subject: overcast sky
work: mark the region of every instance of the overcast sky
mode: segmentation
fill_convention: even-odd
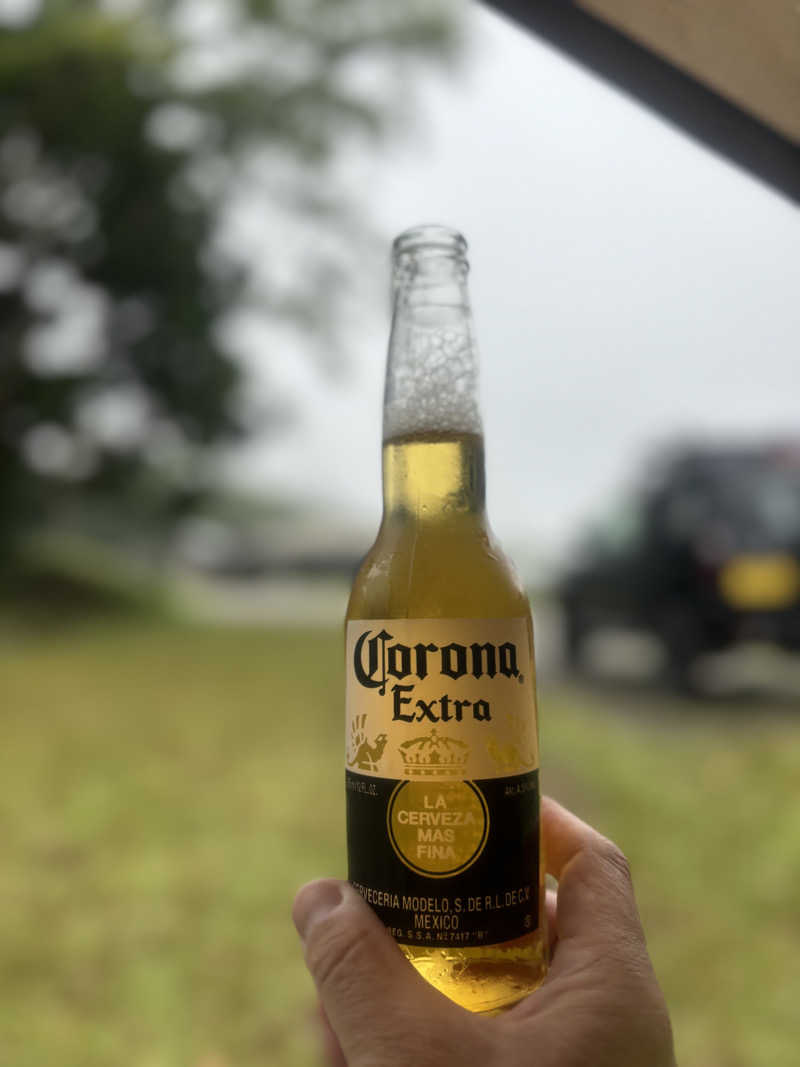
[[[647,448],[676,434],[751,435],[800,432],[800,217],[794,206],[510,23],[474,7],[469,58],[458,74],[427,76],[421,85],[419,129],[377,156],[353,155],[352,170],[370,212],[388,240],[396,233],[418,222],[440,221],[461,229],[470,243],[471,288],[481,355],[489,504],[493,526],[508,544],[557,556],[585,516],[602,511],[604,501],[634,475]],[[352,325],[346,374],[333,383],[302,357],[272,368],[282,389],[296,397],[300,414],[293,428],[242,453],[235,467],[238,481],[327,499],[369,527],[378,521],[381,396],[388,326],[388,308],[378,301],[371,320]]]

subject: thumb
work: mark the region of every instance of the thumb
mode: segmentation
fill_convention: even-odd
[[[423,1064],[429,1061],[432,1034],[469,1029],[462,1020],[471,1016],[432,988],[414,970],[372,910],[348,883],[326,878],[303,886],[295,898],[293,918],[304,945],[305,959],[330,1024],[339,1041],[347,1063],[354,1067],[362,1063]]]

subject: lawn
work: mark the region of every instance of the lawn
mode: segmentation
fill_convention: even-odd
[[[0,639],[0,781],[0,1048],[9,1067],[257,1067],[299,1067],[317,1063],[311,994],[288,915],[293,888],[314,874],[343,874],[341,634],[328,630],[193,627],[140,622],[15,635],[7,628]],[[621,842],[631,859],[651,948],[673,1015],[681,1067],[795,1067],[800,1043],[800,803],[800,710],[674,706],[648,695],[559,686],[542,692],[544,786]]]

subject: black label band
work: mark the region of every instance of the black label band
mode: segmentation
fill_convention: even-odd
[[[346,780],[349,878],[399,943],[429,947],[471,947],[502,943],[532,932],[538,926],[539,900],[539,779],[537,770],[515,776],[471,781],[432,782],[400,781],[347,771]]]

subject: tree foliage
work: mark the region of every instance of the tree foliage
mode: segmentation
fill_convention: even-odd
[[[359,209],[327,179],[329,162],[345,138],[379,136],[387,127],[391,102],[371,97],[370,72],[400,101],[409,64],[421,56],[439,57],[456,43],[450,9],[434,0],[399,5],[388,0],[247,0],[220,3],[144,1],[136,6],[72,0],[45,0],[27,20],[0,28],[0,537],[6,554],[16,538],[74,500],[91,498],[116,509],[154,483],[160,515],[186,507],[202,487],[208,450],[249,431],[243,371],[220,324],[233,308],[254,300],[271,314],[297,320],[318,331],[329,323],[341,279],[335,255],[326,253],[325,235],[353,224]],[[244,189],[254,189],[277,220],[312,218],[318,247],[303,271],[282,279],[280,235],[268,252],[277,270],[248,262],[224,238],[224,217]]]

